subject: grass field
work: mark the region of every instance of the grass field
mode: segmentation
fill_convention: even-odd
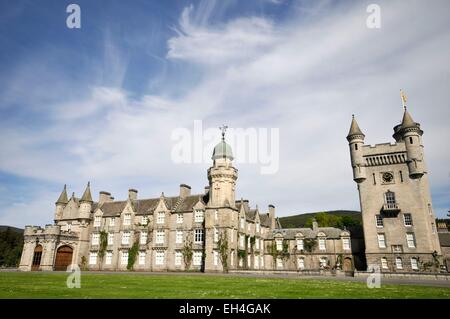
[[[256,278],[232,276],[205,276],[183,274],[161,275],[141,274],[137,273],[123,274],[83,273],[81,277],[81,288],[70,289],[66,287],[67,273],[30,273],[0,272],[0,298],[450,298],[450,288],[402,285],[383,285],[378,289],[367,289],[365,282],[338,281],[329,278],[319,279],[274,278]]]

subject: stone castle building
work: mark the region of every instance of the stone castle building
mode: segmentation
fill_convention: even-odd
[[[357,184],[362,215],[364,233],[366,258],[369,268],[378,267],[383,271],[415,271],[427,266],[431,267],[441,256],[441,249],[435,223],[436,218],[433,210],[427,171],[422,140],[422,131],[419,123],[415,123],[405,107],[402,123],[394,127],[394,135],[395,143],[386,143],[373,146],[364,144],[365,136],[360,129],[354,117],[347,138],[349,143],[354,180]]]
[[[421,137],[423,132],[405,109],[402,123],[394,128],[395,144],[364,145],[364,135],[353,117],[348,137],[354,179],[358,186],[362,214],[364,237],[351,230],[317,226],[317,222],[313,222],[312,228],[282,228],[275,217],[275,207],[270,204],[266,212],[261,212],[258,207],[251,208],[248,200],[235,198],[238,170],[234,167],[231,147],[225,141],[225,131],[212,153],[212,165],[207,172],[209,184],[202,193],[192,195],[190,186],[181,183],[178,196],[167,196],[163,193],[157,198],[139,199],[137,190],[129,189],[127,200],[116,200],[107,192],[101,191],[97,201],[93,200],[89,183],[80,199],[73,194],[68,199],[66,186],[57,201],[54,216],[54,224],[44,227],[26,226],[24,233],[24,245],[19,270],[66,270],[72,263],[89,270],[126,270],[131,267],[135,270],[148,271],[181,271],[188,270],[214,272],[228,270],[274,270],[293,271],[340,270],[351,272],[356,268],[362,270],[376,266],[383,271],[402,272],[423,270],[442,255],[435,224]]]

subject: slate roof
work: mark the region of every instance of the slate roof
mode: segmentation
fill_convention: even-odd
[[[198,194],[196,195],[192,195],[185,197],[176,196],[174,197],[163,197],[165,204],[169,210],[182,213],[185,212],[192,211],[194,206],[196,205],[199,200],[203,201],[204,203],[208,201],[208,196],[203,194]],[[152,213],[157,206],[160,200],[160,197],[156,198],[144,199],[133,200],[131,203],[133,208],[137,215],[141,215],[145,214]],[[118,216],[122,212],[126,205],[128,201],[114,201],[103,203],[100,207],[105,217],[112,216]]]
[[[450,233],[438,233],[438,235],[441,247],[450,247]]]
[[[302,233],[305,238],[316,238],[319,232],[323,232],[327,238],[335,239],[339,239],[341,234],[344,230],[338,228],[330,227],[320,227],[316,230],[309,228],[297,228],[281,229],[277,229],[272,232],[271,240],[278,233],[282,234],[284,239],[294,239],[298,233]]]

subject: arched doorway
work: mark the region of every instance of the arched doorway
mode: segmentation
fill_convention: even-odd
[[[42,253],[43,249],[41,245],[37,245],[34,250],[34,251],[31,270],[34,271],[35,271],[39,270],[42,256]]]
[[[55,261],[54,270],[66,271],[68,266],[72,263],[72,261],[73,249],[69,246],[62,246],[57,249],[57,251]]]
[[[343,270],[347,272],[353,271],[352,262],[351,258],[347,257],[344,259]]]

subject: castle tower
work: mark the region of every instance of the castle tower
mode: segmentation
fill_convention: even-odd
[[[90,189],[90,182],[88,182],[87,186],[80,200],[79,217],[81,219],[89,219],[92,208],[93,201]]]
[[[351,163],[355,182],[357,182],[363,223],[367,263],[369,268],[379,267],[381,271],[401,272],[410,271],[424,271],[428,269],[423,265],[428,262],[434,264],[437,256],[442,255],[437,234],[427,173],[425,167],[421,137],[423,132],[420,128],[420,124],[413,121],[411,116],[405,108],[402,123],[394,127],[395,144],[387,143],[372,145],[364,145],[364,136],[353,117],[348,139],[350,146]]]
[[[62,213],[64,209],[65,206],[67,205],[68,201],[66,186],[65,184],[64,187],[58,199],[55,204],[56,208],[55,209],[55,223],[62,217]]]
[[[223,267],[222,263],[217,261],[220,250],[218,240],[219,238],[226,238],[228,245],[228,265],[233,250],[232,243],[236,244],[236,238],[238,218],[238,212],[235,203],[235,189],[238,172],[232,165],[233,156],[231,147],[225,141],[225,133],[226,127],[222,126],[222,140],[215,146],[212,157],[213,165],[208,169],[209,191],[209,200],[206,208],[205,221],[205,249],[206,255],[204,267],[205,271],[222,271]]]
[[[213,166],[208,169],[208,177],[210,188],[210,207],[221,207],[226,206],[235,207],[235,189],[236,181],[238,176],[237,169],[232,166],[232,160],[234,159],[231,147],[225,141],[225,131],[226,127],[224,127],[222,133],[222,141],[215,146],[212,157],[213,162]]]
[[[351,163],[353,170],[353,177],[354,181],[358,183],[363,182],[366,178],[366,173],[365,166],[363,158],[363,150],[364,140],[365,136],[360,129],[354,115],[352,115],[352,120],[349,132],[347,136],[347,139],[349,143],[351,159]]]

